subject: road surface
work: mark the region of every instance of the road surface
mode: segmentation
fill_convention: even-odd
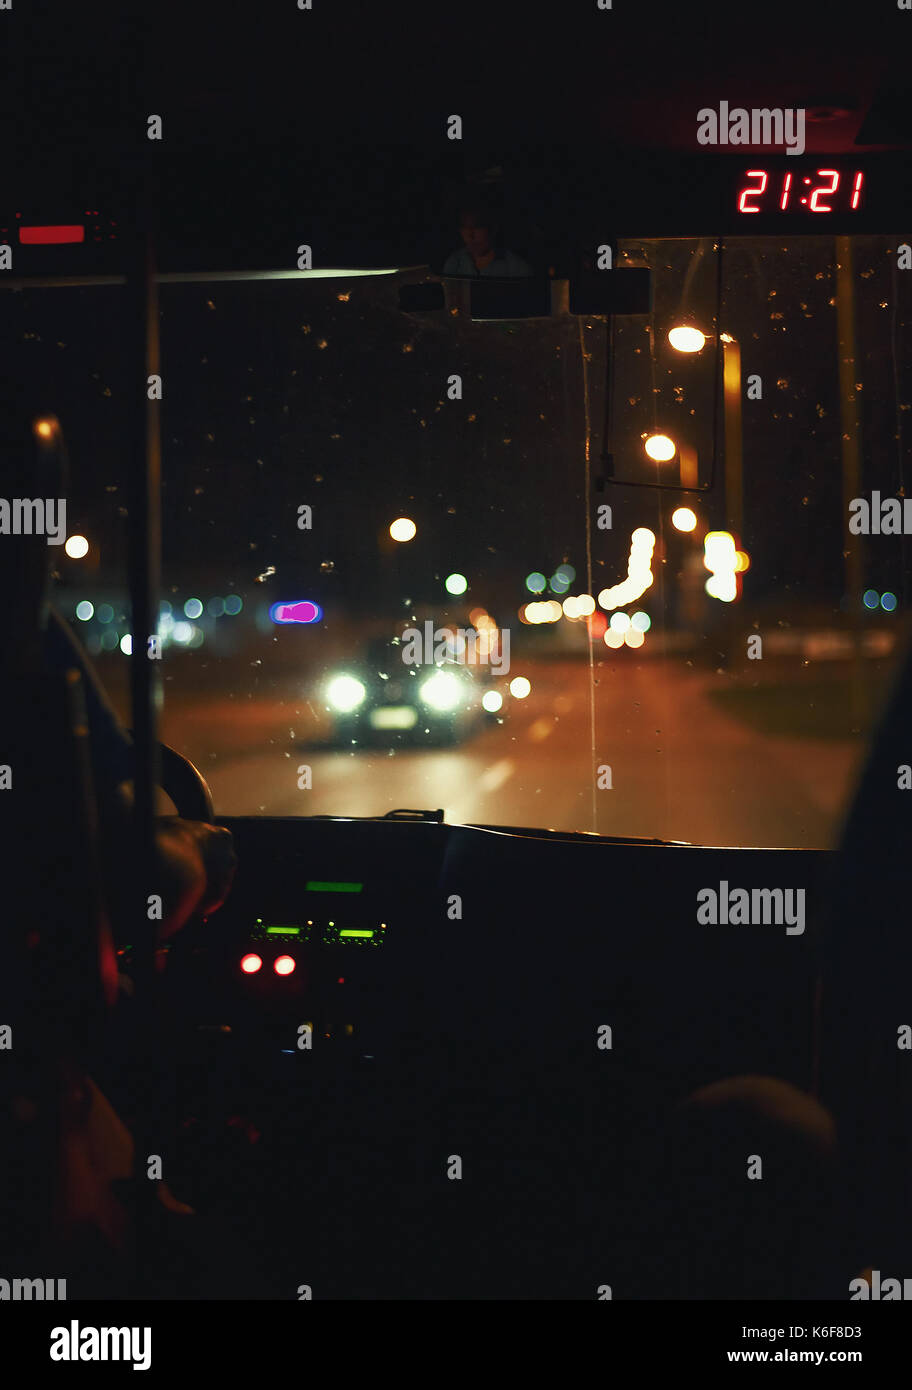
[[[625,651],[599,668],[592,692],[586,663],[572,660],[516,662],[509,675],[527,675],[533,688],[525,700],[509,699],[505,719],[459,747],[446,749],[327,751],[314,742],[316,707],[308,704],[301,682],[288,678],[267,690],[193,693],[170,683],[162,721],[162,738],[194,760],[209,781],[220,815],[373,815],[398,807],[444,809],[447,821],[523,825],[736,846],[828,847],[833,844],[865,747],[865,740],[785,737],[760,731],[719,708],[711,696],[726,677],[670,657],[643,658]],[[311,789],[298,788],[299,768],[310,767]],[[598,788],[598,768],[610,767],[610,787]]]

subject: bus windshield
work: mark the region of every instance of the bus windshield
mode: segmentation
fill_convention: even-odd
[[[901,650],[906,604],[903,537],[849,531],[851,501],[901,494],[910,383],[909,277],[897,276],[894,238],[775,235],[715,240],[622,238],[618,265],[651,270],[652,308],[607,320],[577,315],[479,321],[449,304],[438,313],[403,310],[402,289],[436,279],[427,267],[161,283],[162,439],[161,737],[201,768],[220,815],[380,815],[399,807],[442,808],[449,821],[760,847],[827,847],[835,842],[870,732]],[[118,352],[119,288],[26,289],[11,297],[18,345],[32,353],[55,394],[71,457],[70,530],[86,537],[87,552],[59,555],[53,600],[87,648],[126,724],[132,627],[125,575],[124,368]]]

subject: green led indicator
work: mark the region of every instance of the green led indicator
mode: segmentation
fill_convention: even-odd
[[[359,882],[333,881],[306,881],[306,891],[311,892],[358,893],[363,890],[363,883]]]
[[[266,934],[285,935],[299,935],[301,931],[300,926],[286,926],[278,925],[276,926],[270,926],[266,928]]]
[[[347,929],[343,929],[338,932],[340,937],[372,938],[374,934],[373,930]]]

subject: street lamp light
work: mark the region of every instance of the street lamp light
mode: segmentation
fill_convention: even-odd
[[[680,325],[671,329],[668,334],[668,341],[675,350],[684,353],[693,353],[701,351],[706,342],[706,335],[696,328],[685,325]]]

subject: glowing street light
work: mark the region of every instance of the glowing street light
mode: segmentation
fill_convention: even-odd
[[[692,509],[685,507],[680,507],[673,512],[671,518],[672,524],[674,528],[681,532],[691,532],[696,528],[697,522],[697,518]]]
[[[402,517],[395,520],[389,527],[389,533],[393,540],[400,542],[407,542],[414,538],[418,529],[412,519]]]
[[[693,353],[701,351],[706,342],[706,335],[694,327],[681,325],[670,330],[668,334],[668,341],[675,350],[684,353]]]
[[[645,451],[649,458],[656,462],[666,462],[674,458],[676,451],[676,445],[668,436],[661,434],[648,436],[644,443]]]

